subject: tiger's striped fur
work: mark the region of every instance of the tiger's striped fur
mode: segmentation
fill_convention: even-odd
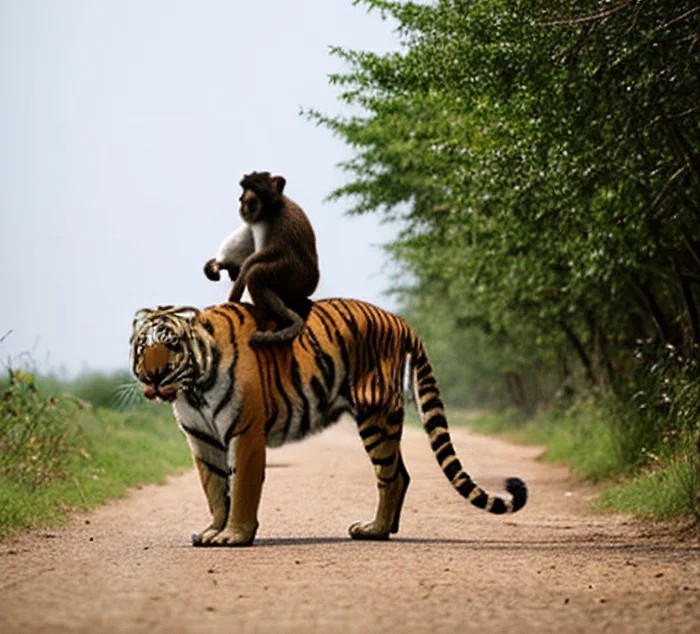
[[[334,423],[345,411],[353,416],[378,479],[379,501],[374,520],[350,525],[350,536],[357,539],[384,539],[397,531],[404,497],[410,479],[399,450],[404,418],[403,377],[410,362],[415,398],[423,425],[441,469],[456,490],[476,507],[498,514],[518,511],[526,504],[527,492],[524,482],[514,477],[505,482],[510,499],[491,495],[478,486],[463,469],[453,447],[438,386],[422,341],[403,319],[370,304],[355,300],[333,299],[313,302],[303,332],[290,343],[250,347],[250,336],[258,327],[252,305],[231,303],[205,309],[162,307],[137,312],[131,341],[133,374],[145,387],[147,396],[172,401],[175,417],[190,446],[212,514],[212,524],[193,538],[196,544],[245,545],[253,542],[257,528],[257,513],[264,476],[265,447],[301,439]]]

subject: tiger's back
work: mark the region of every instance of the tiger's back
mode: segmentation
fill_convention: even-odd
[[[264,445],[275,446],[301,439],[334,423],[345,411],[354,417],[378,479],[379,503],[374,520],[351,524],[350,536],[360,539],[385,539],[398,528],[403,499],[410,480],[399,450],[404,416],[404,377],[409,363],[417,406],[439,465],[456,490],[475,505],[495,513],[515,512],[526,503],[527,489],[516,477],[505,483],[512,500],[490,495],[477,486],[461,467],[450,438],[440,393],[421,339],[403,319],[368,303],[355,300],[333,299],[314,302],[301,335],[288,344],[250,347],[248,340],[258,326],[252,305],[226,304],[205,309],[189,322],[187,363],[174,370],[180,377],[173,405],[178,423],[187,436],[215,520],[198,538],[199,543],[230,544],[251,543],[256,530],[258,499],[236,500],[237,479],[241,490],[261,490],[260,460],[250,460],[245,448],[261,457],[264,470]],[[150,379],[134,366],[134,374],[148,386]],[[177,308],[161,318],[177,320]],[[256,486],[241,483],[252,477]]]
[[[260,368],[262,389],[269,391],[265,400],[270,409],[266,424],[268,444],[273,446],[289,441],[298,440],[335,422],[344,411],[350,413],[360,424],[372,416],[397,412],[403,409],[403,394],[402,383],[405,370],[406,354],[411,342],[412,330],[402,319],[371,305],[349,300],[326,300],[315,304],[306,321],[306,327],[290,347],[269,347],[256,349]]]

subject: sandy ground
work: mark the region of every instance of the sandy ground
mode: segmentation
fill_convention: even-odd
[[[596,516],[585,510],[595,491],[572,480],[565,469],[536,462],[539,449],[518,447],[456,429],[452,434],[463,463],[482,485],[499,490],[504,476],[519,475],[528,481],[531,500],[524,510],[507,518],[489,515],[469,505],[452,490],[435,463],[423,432],[407,429],[404,444],[405,461],[412,477],[399,536],[382,543],[352,542],[345,534],[352,520],[371,518],[375,502],[374,476],[354,429],[343,423],[317,437],[270,452],[257,544],[247,549],[198,549],[190,546],[190,535],[208,522],[204,498],[193,472],[171,479],[166,486],[149,486],[92,513],[75,517],[65,529],[35,532],[0,543],[0,633],[47,632],[272,632],[559,632],[700,632],[700,545],[622,516]]]

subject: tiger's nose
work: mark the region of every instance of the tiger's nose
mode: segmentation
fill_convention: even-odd
[[[148,347],[144,350],[143,365],[145,371],[150,377],[154,386],[157,386],[160,381],[165,377],[168,368],[169,352],[168,348],[163,344],[158,343]]]

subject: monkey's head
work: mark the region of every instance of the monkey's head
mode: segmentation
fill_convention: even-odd
[[[283,203],[283,190],[287,181],[281,176],[271,176],[269,172],[253,172],[244,176],[240,182],[243,192],[240,198],[240,216],[246,223],[253,223],[259,221],[270,213],[279,210]]]

